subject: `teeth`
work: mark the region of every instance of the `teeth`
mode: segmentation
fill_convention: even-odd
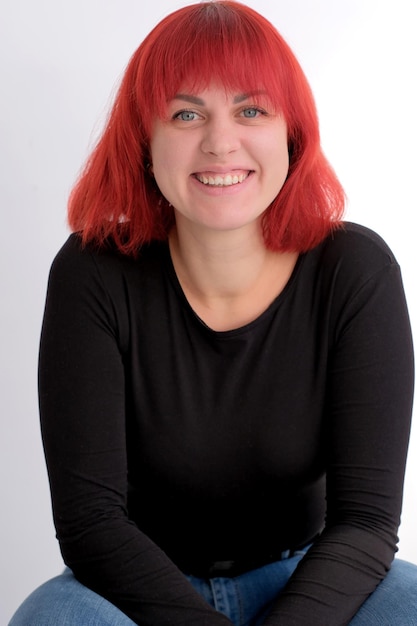
[[[217,175],[215,176],[196,175],[197,179],[201,182],[206,185],[217,186],[229,186],[241,183],[248,177],[249,173],[237,175],[228,174],[224,176]]]

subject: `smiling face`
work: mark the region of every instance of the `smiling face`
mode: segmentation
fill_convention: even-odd
[[[212,86],[197,94],[182,90],[168,105],[166,120],[157,119],[154,123],[150,146],[154,176],[161,192],[174,208],[178,228],[185,222],[194,228],[225,231],[257,225],[262,215],[280,191],[287,177],[289,162],[287,143],[287,126],[282,116],[275,111],[265,94],[226,93],[222,88]]]

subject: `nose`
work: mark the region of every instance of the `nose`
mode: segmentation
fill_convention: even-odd
[[[206,154],[210,154],[219,157],[223,157],[239,149],[240,145],[240,140],[238,134],[238,125],[231,120],[218,120],[212,119],[205,127],[205,131],[201,143],[201,150]]]

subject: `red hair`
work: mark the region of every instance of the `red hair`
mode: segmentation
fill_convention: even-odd
[[[69,226],[76,231],[82,231],[83,240],[101,243],[110,235],[123,253],[135,254],[141,245],[155,239],[165,240],[174,222],[174,211],[159,191],[148,168],[150,160],[149,147],[153,119],[165,117],[167,104],[184,85],[197,91],[213,82],[224,85],[226,89],[253,92],[265,90],[274,105],[281,111],[287,122],[290,161],[289,172],[284,186],[263,217],[264,243],[271,249],[305,251],[315,246],[339,224],[344,210],[345,196],[337,177],[322,152],[315,104],[307,79],[290,48],[272,25],[255,11],[233,0],[218,0],[189,5],[170,14],[153,29],[134,54],[129,62],[104,131],[70,196],[68,214]]]

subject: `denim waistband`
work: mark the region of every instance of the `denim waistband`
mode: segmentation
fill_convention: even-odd
[[[179,568],[186,574],[205,579],[220,577],[234,577],[239,576],[249,571],[257,569],[271,563],[288,559],[311,546],[314,538],[300,546],[283,550],[273,551],[266,553],[247,556],[245,555],[235,560],[221,560],[193,563],[188,563],[184,566]]]

